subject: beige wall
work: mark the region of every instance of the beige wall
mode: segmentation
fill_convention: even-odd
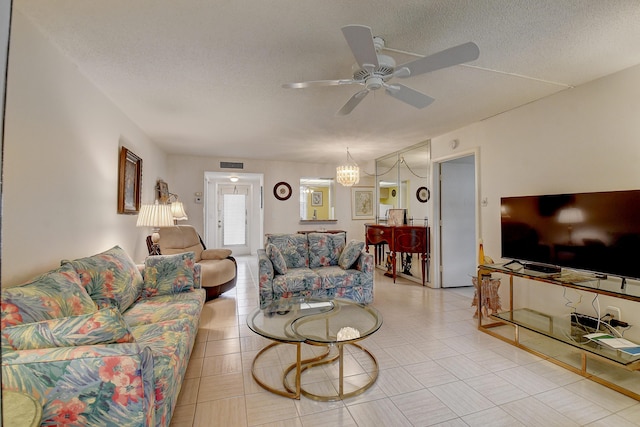
[[[2,286],[14,285],[58,265],[61,259],[88,256],[119,244],[137,261],[143,260],[146,253],[144,238],[149,230],[135,228],[136,215],[117,215],[117,179],[119,146],[124,145],[143,159],[142,202],[152,202],[155,180],[164,175],[166,155],[92,84],[79,71],[76,67],[44,38],[27,19],[14,9],[11,34],[4,144],[4,207],[2,219]]]
[[[185,205],[189,218],[185,223],[192,225],[204,236],[203,204],[195,204],[195,192],[204,192],[204,172],[229,172],[230,176],[236,173],[264,173],[264,233],[289,233],[311,228],[299,224],[299,180],[303,177],[334,177],[336,165],[244,159],[235,158],[231,159],[223,158],[177,155],[168,155],[168,182],[170,191],[178,194]],[[351,221],[351,193],[349,188],[336,184],[335,189],[335,215],[337,220],[336,224],[320,224],[319,226],[346,230],[349,239],[364,239],[364,220]],[[273,187],[283,180],[291,185],[293,194],[287,201],[281,201],[273,196]],[[244,169],[240,170],[219,169],[220,161],[244,162]],[[373,185],[373,179],[363,176],[359,185]],[[373,171],[373,167],[369,165],[368,170]]]
[[[485,253],[496,260],[500,259],[500,197],[505,196],[640,189],[640,65],[558,94],[489,119],[432,139],[432,157],[437,160],[462,151],[479,148],[480,165],[479,200],[487,198],[488,206],[480,208],[480,235],[483,239]],[[516,281],[520,287],[516,306],[532,305],[544,312],[567,313],[562,288],[545,285],[537,285],[529,281]],[[598,301],[603,311],[607,305],[621,306],[624,319],[640,325],[640,313],[634,304],[601,296]],[[595,311],[591,306],[593,294],[582,293],[581,312],[594,315]],[[578,301],[581,294],[569,290],[568,295],[571,300]],[[452,139],[460,140],[460,146],[454,151],[449,144]],[[640,338],[640,329],[632,328],[627,334]],[[639,281],[630,286],[640,287]]]

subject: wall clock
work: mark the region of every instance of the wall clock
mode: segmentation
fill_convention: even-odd
[[[284,182],[279,182],[274,186],[273,191],[274,196],[279,200],[283,201],[288,199],[291,197],[292,191],[291,187],[288,183]]]
[[[423,203],[427,202],[430,198],[430,190],[426,187],[423,186],[418,188],[416,194],[416,196],[419,202]]]

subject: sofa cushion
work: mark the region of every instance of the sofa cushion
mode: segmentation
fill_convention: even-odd
[[[60,347],[68,347],[86,345],[135,342],[122,316],[117,308],[112,307],[99,310],[93,313],[55,319],[3,328],[2,333],[14,349],[18,350]]]
[[[72,265],[78,273],[82,284],[94,301],[104,301],[108,299],[113,299],[122,313],[140,296],[143,280],[139,270],[128,254],[119,245],[112,248],[99,254],[71,261],[62,261]]]
[[[199,288],[194,290],[173,295],[163,295],[139,300],[128,310],[123,315],[125,320],[130,327],[134,327],[140,325],[156,323],[165,320],[184,318],[197,318],[199,315],[205,300],[205,292]]]
[[[344,287],[350,287],[359,284],[360,282],[359,272],[354,270],[346,270],[338,266],[331,266],[327,267],[321,267],[313,270],[320,278],[322,289],[330,289]]]
[[[272,263],[274,268],[277,273],[282,275],[287,273],[287,267],[286,262],[282,254],[278,248],[272,243],[268,243],[265,249],[267,255]]]
[[[3,289],[1,295],[1,328],[26,323],[31,323],[63,317],[92,313],[96,311],[96,306],[85,289],[80,285],[80,277],[71,265],[63,265],[57,269],[48,272],[35,278],[31,281],[23,285]]]
[[[190,290],[194,288],[194,277],[193,272],[195,261],[195,254],[191,252],[178,253],[180,254],[151,256],[147,257],[145,261],[144,278],[144,285],[143,296],[146,298],[159,295],[170,295]]]
[[[309,267],[314,268],[326,266],[338,265],[339,258],[345,246],[346,237],[345,233],[308,233],[309,255]]]
[[[271,234],[267,236],[267,244],[272,243],[280,250],[285,260],[287,268],[298,268],[309,267],[308,246],[307,236],[304,234]]]
[[[320,277],[312,270],[308,268],[292,268],[284,275],[276,275],[273,280],[273,290],[274,294],[284,294],[290,292],[297,292],[305,290],[321,289],[321,284]]]
[[[350,268],[358,259],[364,247],[364,242],[360,242],[355,240],[351,240],[346,246],[340,255],[338,265],[342,268],[346,270]]]

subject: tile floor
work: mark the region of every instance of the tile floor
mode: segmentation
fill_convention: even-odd
[[[361,343],[376,355],[381,370],[375,384],[363,394],[344,401],[332,402],[317,402],[304,397],[297,401],[272,394],[259,387],[252,378],[250,370],[253,357],[267,342],[246,327],[245,317],[257,304],[257,258],[238,257],[238,287],[205,305],[196,342],[171,426],[282,426],[527,426],[640,426],[640,403],[481,332],[477,331],[472,315],[470,288],[435,290],[401,279],[396,284],[376,271],[374,305],[384,316],[382,329]],[[352,357],[346,375],[364,375],[356,357]],[[310,371],[302,376],[305,383],[324,380]],[[270,359],[274,365],[283,364],[278,360],[286,357],[284,349]],[[333,376],[334,370],[315,367],[321,376]],[[279,367],[263,371],[278,381]]]

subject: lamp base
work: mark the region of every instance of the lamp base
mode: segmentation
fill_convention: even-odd
[[[159,233],[159,229],[155,228],[154,228],[152,233],[151,236],[151,245],[149,249],[149,254],[152,255],[161,255],[160,248],[159,244],[158,243],[160,238]]]

